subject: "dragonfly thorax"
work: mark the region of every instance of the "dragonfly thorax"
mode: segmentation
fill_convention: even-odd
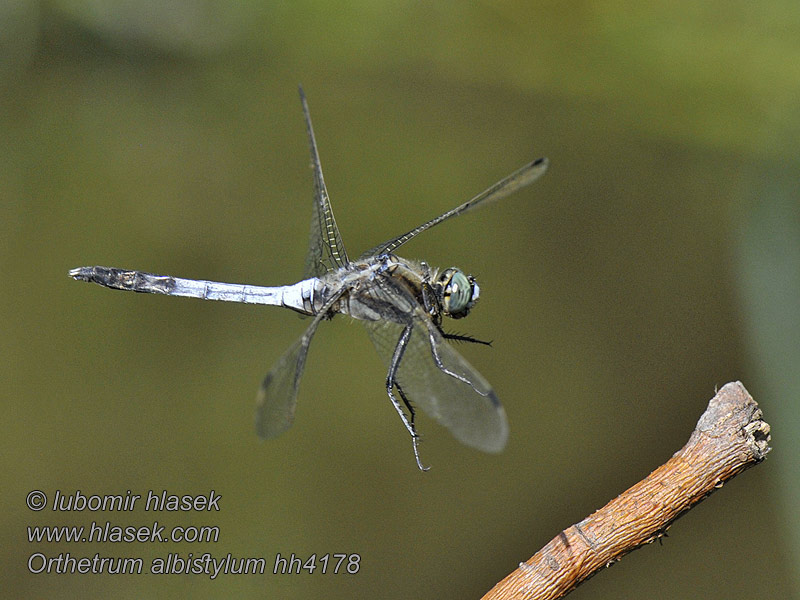
[[[433,285],[437,295],[441,300],[442,312],[451,318],[458,319],[466,316],[479,298],[479,287],[474,277],[466,274],[458,268],[452,267],[443,271],[436,280]]]

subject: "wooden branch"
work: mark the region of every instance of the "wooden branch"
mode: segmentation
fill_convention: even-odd
[[[563,531],[527,561],[500,582],[484,596],[482,600],[549,600],[563,597],[581,583],[603,568],[611,565],[627,553],[664,535],[671,523],[737,474],[762,461],[769,450],[770,426],[761,419],[761,410],[740,382],[725,384],[711,400],[686,445],[668,461],[644,479],[579,523]]]

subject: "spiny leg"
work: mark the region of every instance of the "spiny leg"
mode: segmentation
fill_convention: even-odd
[[[430,467],[423,466],[420,459],[418,446],[421,439],[419,435],[416,433],[415,418],[416,412],[400,386],[395,380],[394,384],[404,403],[408,409],[410,414],[410,425],[413,430],[412,437],[412,443],[416,461],[419,469],[422,471],[428,471]]]
[[[391,401],[402,421],[412,438],[413,449],[418,468],[423,471],[427,471],[431,467],[425,467],[421,462],[418,449],[419,439],[415,425],[415,411],[406,396],[396,379],[397,371],[411,335],[413,326],[410,322],[404,329],[394,350],[386,380],[386,391]],[[395,387],[409,412],[410,419],[405,413],[401,405],[394,396],[393,391]]]
[[[439,328],[440,332],[445,339],[460,342],[466,342],[479,344],[488,346],[492,347],[492,341],[488,341],[480,340],[476,338],[470,336],[453,333],[447,333]]]
[[[468,379],[448,369],[442,361],[437,348],[437,343],[434,334],[434,330],[430,329],[428,332],[429,342],[432,356],[436,365],[442,372],[470,386],[474,391],[482,396],[487,396],[489,392],[483,392],[475,387],[475,385]]]

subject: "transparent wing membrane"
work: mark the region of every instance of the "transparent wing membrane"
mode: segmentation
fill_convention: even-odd
[[[310,147],[311,161],[314,177],[314,200],[308,253],[306,258],[304,278],[316,277],[343,266],[349,262],[335,219],[323,176],[311,120],[305,95],[301,86],[299,90]]]
[[[281,356],[263,380],[257,396],[256,421],[256,431],[261,438],[268,439],[278,436],[289,428],[293,422],[296,408],[296,402],[299,384],[304,368],[309,346],[319,324],[326,316],[331,307],[339,298],[345,290],[341,289],[328,299],[301,337]]]
[[[461,443],[488,452],[499,452],[505,447],[508,436],[508,426],[505,412],[489,383],[447,342],[430,322],[422,318],[415,318],[407,347],[397,371],[396,379],[412,406],[418,407],[447,428]],[[387,321],[364,322],[370,336],[387,369],[404,329],[403,325]],[[437,355],[441,366],[437,365]]]
[[[307,356],[308,344],[303,344],[301,338],[293,344],[275,364],[265,377],[258,392],[256,408],[256,433],[263,439],[270,439],[276,437],[288,429],[292,424],[294,420],[299,383]]]
[[[364,253],[361,258],[388,253],[392,253],[400,246],[421,233],[439,224],[452,217],[460,215],[479,207],[501,199],[532,183],[547,171],[548,162],[546,158],[540,158],[521,168],[461,205],[399,236],[385,242]]]

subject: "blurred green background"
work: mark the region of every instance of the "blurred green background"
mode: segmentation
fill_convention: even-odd
[[[773,428],[774,450],[763,465],[737,478],[675,524],[663,544],[645,547],[575,591],[573,598],[797,598],[800,552],[800,417],[800,217],[797,142],[800,131],[800,8],[796,2],[404,2],[49,1],[0,4],[0,244],[3,392],[3,591],[9,597],[220,598],[477,598],[559,532],[648,474],[684,444],[716,386],[739,378],[759,402]],[[312,345],[293,429],[279,439],[262,444],[252,430],[255,391],[264,373],[307,324],[286,310],[113,292],[69,280],[68,268],[100,264],[196,278],[273,285],[295,282],[302,271],[313,187],[296,84],[308,94],[325,174],[346,245],[353,255],[456,205],[535,157],[548,155],[552,169],[532,187],[484,211],[450,222],[405,246],[402,255],[444,267],[455,264],[478,276],[483,294],[478,308],[454,329],[494,342],[494,348],[461,347],[463,354],[493,383],[509,414],[512,438],[505,453],[491,457],[460,445],[440,426],[422,415],[423,459],[434,467],[427,475],[416,471],[408,436],[383,392],[384,369],[362,329],[341,317],[321,327]],[[32,575],[25,564],[32,553],[160,557],[171,552],[265,558],[270,569],[277,554],[359,553],[359,574],[243,575]],[[94,493],[221,493],[221,511],[212,514],[30,512],[23,501],[30,490]],[[122,525],[218,525],[221,539],[215,544],[28,544],[26,525],[88,525],[94,520]]]

